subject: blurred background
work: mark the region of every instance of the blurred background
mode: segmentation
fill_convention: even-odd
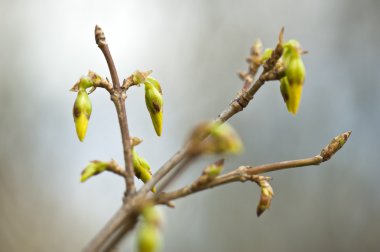
[[[100,89],[91,95],[93,111],[85,142],[80,143],[76,135],[72,115],[72,108],[76,95],[68,90],[78,79],[90,69],[109,77],[105,60],[94,42],[94,28],[97,23],[103,28],[121,78],[128,76],[135,70],[154,70],[153,76],[161,82],[165,99],[163,136],[156,137],[145,105],[143,88],[130,89],[127,105],[131,134],[145,140],[136,150],[149,161],[155,171],[182,146],[190,129],[199,121],[215,118],[230,102],[242,85],[236,74],[237,70],[247,70],[245,59],[254,40],[260,36],[266,48],[275,46],[280,27],[285,26],[285,39],[297,38],[308,53],[304,58],[307,74],[300,111],[295,118],[288,113],[279,91],[279,82],[266,84],[246,109],[230,120],[245,142],[245,152],[242,156],[228,158],[224,170],[229,171],[240,165],[255,165],[316,155],[333,137],[347,130],[354,131],[348,144],[324,165],[271,173],[275,197],[270,210],[257,219],[255,212],[260,190],[253,183],[237,183],[217,188],[176,201],[176,209],[160,208],[165,216],[165,251],[379,251],[380,211],[379,162],[380,90],[379,51],[380,39],[380,1],[345,1],[341,0],[301,1],[288,0],[266,1],[98,1],[0,0],[0,251],[80,251],[120,206],[124,185],[123,180],[109,173],[102,174],[83,184],[79,182],[80,172],[91,159],[109,160],[113,158],[122,164],[121,140],[115,110],[108,94]],[[196,163],[173,185],[173,189],[190,182],[198,176],[205,165],[214,161],[218,157],[208,157]],[[120,246],[120,251],[130,251],[135,245],[132,233]]]

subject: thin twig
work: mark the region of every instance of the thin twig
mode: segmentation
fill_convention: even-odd
[[[183,161],[171,175],[164,181],[160,184],[157,190],[156,194],[158,194],[164,190],[178,177],[182,174],[182,173],[190,164],[192,162],[195,160],[195,157],[191,156],[189,157],[184,159]]]
[[[126,97],[121,88],[118,76],[115,65],[112,58],[108,45],[106,42],[105,36],[102,30],[99,26],[95,26],[95,39],[98,46],[103,53],[107,62],[111,76],[113,84],[113,88],[111,94],[111,99],[114,103],[117,111],[118,119],[122,137],[123,150],[124,156],[126,174],[125,178],[126,182],[126,191],[125,195],[131,194],[135,193],[134,174],[132,159],[132,155],[128,123],[125,105],[125,101]]]
[[[92,240],[87,246],[84,250],[84,252],[103,251],[107,251],[111,248],[108,244],[114,244],[121,238],[117,234],[120,230],[124,231],[127,228],[132,229],[136,223],[138,215],[132,206],[123,205],[113,216],[108,222],[105,226]]]
[[[236,182],[255,181],[257,175],[269,172],[292,168],[302,167],[321,164],[331,158],[345,143],[351,134],[350,130],[336,137],[322,150],[320,155],[308,158],[296,160],[278,162],[256,166],[241,166],[230,172],[223,175],[220,175],[207,183],[198,183],[199,178],[190,185],[181,188],[172,192],[162,193],[155,196],[155,201],[159,204],[166,204],[166,203],[176,199],[181,198],[200,191],[229,183]]]

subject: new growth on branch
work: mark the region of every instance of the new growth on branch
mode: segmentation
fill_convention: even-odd
[[[237,96],[214,120],[201,123],[194,127],[183,147],[176,153],[153,174],[149,163],[134,149],[143,142],[141,138],[130,136],[125,102],[129,88],[144,86],[146,107],[150,116],[153,128],[159,137],[163,131],[163,95],[161,84],[151,76],[152,72],[138,70],[124,79],[121,85],[103,30],[98,26],[95,26],[95,41],[105,57],[111,76],[111,81],[91,71],[79,79],[71,89],[77,96],[73,108],[74,124],[80,142],[84,142],[93,108],[89,97],[98,87],[106,90],[115,106],[120,128],[123,147],[124,165],[119,165],[115,160],[105,161],[93,160],[83,170],[80,179],[81,183],[107,170],[125,179],[126,187],[122,206],[86,247],[84,251],[109,251],[131,230],[135,227],[141,215],[137,236],[138,252],[151,252],[160,251],[162,226],[160,217],[154,206],[160,204],[174,207],[173,201],[204,190],[234,182],[252,181],[259,186],[261,191],[256,211],[258,217],[270,207],[275,192],[270,183],[271,178],[261,174],[280,170],[319,164],[330,159],[347,141],[352,132],[346,132],[335,137],[318,155],[304,159],[285,161],[255,166],[249,165],[242,165],[231,171],[223,174],[224,159],[231,155],[241,154],[243,147],[243,142],[237,132],[225,122],[247,106],[261,87],[269,81],[279,81],[279,92],[283,97],[287,110],[295,116],[299,110],[306,72],[302,57],[306,52],[302,50],[299,42],[293,39],[284,41],[284,28],[281,29],[276,46],[264,50],[260,40],[256,40],[252,46],[250,55],[247,59],[248,71],[239,73],[239,77],[243,80],[243,86]],[[187,186],[171,191],[166,191],[169,185],[175,180],[197,159],[205,155],[214,155],[216,154],[224,156],[205,168],[200,176]],[[134,177],[146,183],[136,192]]]

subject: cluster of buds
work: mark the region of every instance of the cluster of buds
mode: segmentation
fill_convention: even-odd
[[[220,154],[224,153],[235,154],[239,154],[243,149],[243,145],[241,140],[239,136],[235,130],[227,123],[211,122],[204,122],[197,125],[189,137],[190,147],[189,152],[194,155],[203,154]]]
[[[137,232],[137,247],[139,252],[156,252],[160,251],[162,244],[162,237],[161,233],[162,223],[161,216],[153,206],[146,206],[142,211],[142,219]]]
[[[260,186],[261,192],[259,203],[256,211],[258,217],[265,211],[270,208],[270,206],[274,193],[272,188],[268,181],[270,179],[268,178],[262,178],[256,183]]]

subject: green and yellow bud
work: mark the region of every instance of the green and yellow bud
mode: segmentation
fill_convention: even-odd
[[[141,252],[157,252],[160,250],[161,244],[161,234],[160,230],[153,226],[148,224],[142,223],[140,227],[139,228],[137,236],[138,242],[137,240],[138,251]]]
[[[87,131],[88,126],[88,122],[90,118],[92,110],[92,105],[87,93],[85,89],[81,88],[78,92],[77,97],[74,104],[73,111],[74,120],[76,128],[76,130],[79,140],[83,142],[84,139]]]
[[[137,247],[139,252],[157,252],[161,250],[162,242],[162,238],[160,226],[161,224],[161,220],[159,215],[156,210],[151,206],[147,206],[142,212],[142,219],[137,232]]]
[[[157,80],[151,77],[147,77],[144,82],[145,86],[145,97],[146,105],[148,110],[155,130],[157,135],[161,137],[162,129],[163,106],[163,102],[162,93],[161,87]]]
[[[106,170],[109,165],[109,162],[104,162],[95,160],[95,161],[90,162],[90,164],[85,167],[81,174],[81,178],[80,181],[83,182],[84,182],[91,177],[96,175]]]
[[[301,57],[302,52],[301,47],[298,41],[294,40],[290,40],[284,44],[284,50],[282,59],[284,63],[285,71],[285,76],[280,80],[281,84],[280,89],[288,110],[291,114],[297,114],[302,95],[302,90],[305,79],[305,67]]]
[[[132,155],[132,160],[134,168],[135,176],[141,180],[145,183],[149,181],[151,179],[152,175],[149,164],[145,159],[138,155],[136,151],[133,148]],[[152,192],[156,192],[156,189],[154,188],[153,187]]]

